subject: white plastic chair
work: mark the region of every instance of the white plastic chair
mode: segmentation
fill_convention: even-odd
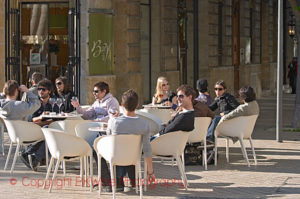
[[[115,135],[103,136],[96,139],[94,143],[94,149],[96,150],[98,157],[98,174],[99,190],[99,194],[101,194],[101,189],[102,185],[101,180],[101,159],[102,157],[109,162],[113,194],[113,198],[115,198],[116,186],[115,180],[116,174],[116,165],[120,166],[124,166],[135,165],[136,177],[138,181],[136,183],[136,192],[139,192],[137,187],[139,183],[140,191],[140,197],[141,199],[143,194],[142,189],[142,185],[141,178],[142,180],[140,162],[142,147],[141,139],[141,135],[125,135]]]
[[[154,115],[140,110],[136,110],[135,113],[138,117],[145,119],[147,121],[148,121],[149,126],[150,130],[150,136],[152,136],[158,133],[160,129],[161,124],[162,126],[162,121]]]
[[[77,136],[82,138],[88,142],[91,147],[92,147],[95,139],[99,134],[99,132],[89,131],[88,129],[91,127],[101,127],[101,124],[98,122],[87,122],[85,123],[81,123],[76,125],[75,127],[75,131]],[[91,141],[92,139],[92,143]]]
[[[79,137],[73,135],[67,134],[58,130],[49,128],[43,128],[42,130],[44,134],[46,141],[52,157],[51,156],[50,164],[48,168],[43,189],[45,187],[46,183],[49,178],[52,167],[55,159],[57,160],[55,168],[52,179],[50,183],[49,192],[50,193],[52,189],[53,183],[55,179],[59,165],[61,161],[66,160],[65,157],[80,158],[81,162],[80,167],[80,176],[83,183],[83,160],[86,156],[90,158],[90,190],[92,193],[93,185],[93,170],[92,153],[92,149],[86,141]],[[69,160],[71,159],[66,159]]]
[[[150,142],[152,150],[152,156],[155,157],[166,159],[170,159],[170,157],[164,157],[167,156],[172,156],[171,158],[176,160],[183,184],[186,190],[188,185],[187,178],[185,173],[183,164],[180,158],[184,153],[184,151],[188,138],[189,138],[190,132],[178,131],[174,132],[171,132],[160,136],[156,138]],[[146,179],[147,173],[147,166],[145,161],[144,175]],[[146,190],[146,185],[145,188]]]
[[[0,120],[0,130],[1,136],[0,134],[1,138],[0,137],[1,140],[1,146],[3,157],[5,155],[4,146],[4,125],[1,118],[0,117],[1,122]]]
[[[17,144],[12,166],[10,172],[13,173],[14,168],[17,158],[19,154],[19,150],[21,145],[27,145],[35,143],[44,140],[44,137],[40,126],[30,122],[18,120],[10,120],[4,119],[5,124],[11,141],[9,150],[4,169],[5,170],[7,169],[8,163],[11,155],[13,144]]]
[[[218,137],[226,137],[226,158],[228,163],[229,161],[229,138],[232,137],[238,138],[240,142],[243,155],[248,166],[249,167],[251,166],[250,165],[247,154],[243,139],[249,139],[250,144],[252,149],[253,157],[254,157],[255,165],[257,164],[256,156],[251,137],[258,115],[254,115],[250,116],[242,116],[238,117],[228,120],[224,121],[221,119],[215,130],[215,165],[217,165],[217,141]]]
[[[171,115],[172,109],[167,109],[151,108],[143,108],[145,109],[141,109],[140,111],[149,113],[156,116],[158,118],[163,122],[161,123],[165,123],[167,122],[171,119]]]
[[[194,126],[195,127],[194,129],[190,134],[187,142],[189,143],[193,143],[202,142],[204,143],[203,149],[204,148],[203,152],[202,153],[202,164],[205,168],[206,171],[207,169],[207,152],[206,137],[208,128],[211,122],[211,118],[209,117],[195,117]],[[183,164],[184,166],[184,162],[183,160]]]

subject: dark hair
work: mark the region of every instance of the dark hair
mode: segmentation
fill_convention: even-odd
[[[179,91],[183,91],[186,96],[188,96],[192,95],[192,102],[194,101],[196,94],[195,90],[190,86],[188,85],[182,85],[177,88],[177,92]]]
[[[224,80],[219,80],[214,84],[216,85],[220,85],[225,89],[227,89],[227,87]]]
[[[68,92],[70,89],[69,82],[67,78],[68,77],[63,76],[59,76],[61,77],[56,78],[55,83],[59,80],[62,81],[63,85],[64,83],[64,88],[63,92]]]
[[[109,85],[106,83],[101,81],[99,82],[95,84],[94,83],[94,87],[95,87],[99,88],[102,93],[104,89],[105,91],[106,89],[106,94],[110,93],[109,92]]]
[[[38,84],[43,78],[43,74],[39,72],[34,72],[31,77],[31,80],[35,83],[33,84]]]
[[[246,102],[250,102],[256,100],[256,95],[253,88],[249,86],[245,86],[241,88],[240,87],[239,93],[240,97],[246,101]]]
[[[199,78],[201,79],[197,80],[197,86],[198,92],[199,90],[202,94],[203,93],[208,91],[208,83],[206,79],[203,79]]]
[[[124,104],[125,109],[128,111],[133,112],[136,108],[138,104],[138,96],[136,92],[133,90],[131,89],[123,93],[122,98],[122,104]]]
[[[38,83],[38,87],[41,86],[45,88],[50,91],[51,94],[53,91],[53,85],[51,81],[47,79],[44,79],[42,80]]]
[[[3,91],[4,95],[7,96],[14,96],[16,90],[18,90],[19,86],[18,82],[14,80],[9,80],[4,84]]]

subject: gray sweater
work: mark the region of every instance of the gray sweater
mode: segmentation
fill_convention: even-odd
[[[39,99],[36,95],[29,91],[28,93],[27,91],[27,98],[28,102],[23,101],[11,100],[4,99],[0,99],[0,106],[2,109],[2,110],[7,112],[8,113],[3,116],[6,116],[7,119],[12,120],[27,120],[28,116],[32,114],[41,107],[41,103]]]
[[[138,117],[120,116],[121,117],[110,118],[108,124],[107,132],[106,130],[107,135],[113,134],[111,135],[122,134],[141,134],[142,136],[143,146],[143,150],[145,157],[151,157],[152,155],[152,151],[150,143],[150,132],[149,125],[147,121],[143,119]]]
[[[256,101],[254,100],[255,101],[251,101],[251,102],[239,105],[238,107],[229,113],[225,115],[222,117],[223,121],[231,119],[236,117],[243,116],[258,115],[259,113],[259,107]]]

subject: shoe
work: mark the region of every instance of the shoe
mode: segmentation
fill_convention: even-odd
[[[31,167],[28,159],[28,155],[26,153],[22,153],[21,155],[20,153],[20,158],[23,163],[30,169],[31,169]]]
[[[207,155],[207,164],[214,164],[214,153],[215,155],[214,151],[210,151]]]
[[[125,186],[124,189],[125,194],[126,193],[131,191],[131,187]]]
[[[40,164],[40,162],[34,157],[36,156],[28,155],[28,158],[30,166],[33,171],[37,171],[37,169]]]
[[[111,186],[109,186],[105,185],[104,187],[103,185],[101,191],[104,192],[112,192],[112,190]],[[93,186],[93,190],[99,190],[99,184],[94,184]]]

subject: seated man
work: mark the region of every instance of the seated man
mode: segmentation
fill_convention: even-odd
[[[50,80],[44,79],[38,83],[38,87],[37,88],[39,97],[41,102],[41,106],[40,107],[37,111],[33,113],[32,118],[32,122],[41,126],[45,126],[50,124],[54,120],[50,119],[46,119],[41,116],[46,112],[50,112],[52,111],[52,107],[49,102],[50,96],[52,92],[53,88],[52,87],[52,83]],[[45,141],[42,141],[35,144],[31,145],[28,146],[26,151],[22,151],[21,155],[21,159],[25,165],[35,171],[36,171],[38,166],[41,165],[45,164],[46,157],[45,150]],[[54,106],[54,112],[59,112],[58,110],[58,106]]]
[[[31,80],[30,81],[32,86],[29,88],[29,92],[30,91],[37,96],[38,96],[38,92],[37,87],[38,83],[43,79],[43,74],[42,74],[39,72],[34,72],[31,77]],[[24,101],[25,101],[27,97],[26,93],[24,93],[21,100]]]
[[[161,135],[172,132],[181,130],[184,131],[192,131],[194,128],[194,116],[195,118],[194,112],[193,103],[195,96],[195,92],[192,87],[191,87],[187,85],[181,85],[177,90],[177,96],[178,106],[180,107],[180,111],[176,113],[176,115],[166,124],[162,125],[161,129],[159,132],[160,136]]]
[[[35,112],[40,106],[40,102],[37,96],[31,92],[29,90],[25,85],[18,85],[17,81],[13,80],[8,80],[5,84],[3,90],[4,96],[2,96],[6,98],[1,99],[0,102],[0,106],[2,110],[7,112],[8,113],[3,116],[5,116],[10,120],[27,120],[28,116]],[[17,100],[19,93],[19,91],[28,93],[27,94],[27,101],[19,101]]]
[[[135,115],[135,110],[138,105],[138,97],[137,93],[132,90],[127,90],[129,91],[124,92],[122,96],[122,106],[125,110],[125,114],[119,117],[114,117],[109,120],[107,131],[107,135],[114,134],[141,134],[143,143],[143,151],[148,167],[148,178],[151,182],[155,180],[152,164],[152,152],[150,142],[150,137],[149,126],[146,120],[140,118]],[[127,172],[131,181],[132,186],[135,186],[135,171],[134,166],[127,166],[125,167],[117,166],[117,180],[118,178],[117,184],[119,188],[123,188],[124,186],[123,178],[126,172]],[[107,166],[101,167],[106,169],[101,173],[106,173],[105,177],[110,175],[108,171]],[[102,161],[102,164],[105,163],[105,161]]]
[[[93,120],[103,122],[107,122],[109,119],[109,113],[119,113],[119,104],[116,98],[113,97],[109,92],[109,86],[107,83],[103,82],[99,82],[94,85],[94,87],[93,94],[96,100],[93,104],[92,107],[85,111],[81,108],[79,102],[77,101],[73,101],[71,102],[72,104],[76,109],[79,114],[83,114],[83,118],[87,120]]]

